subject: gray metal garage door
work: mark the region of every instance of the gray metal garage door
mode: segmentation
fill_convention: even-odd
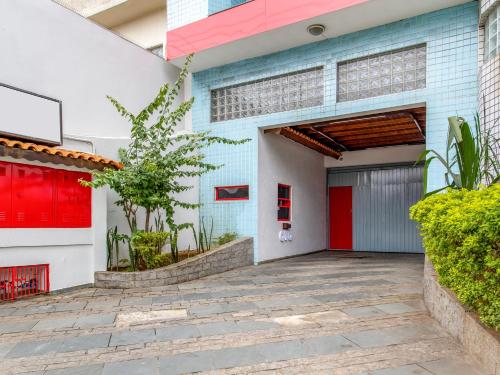
[[[422,167],[415,167],[411,165],[386,165],[373,167],[355,168],[333,168],[328,170],[328,187],[347,186],[352,186],[352,214],[353,236],[353,250],[363,251],[423,253],[421,240],[415,223],[409,219],[409,208],[422,197]]]

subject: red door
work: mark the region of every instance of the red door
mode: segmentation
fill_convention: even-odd
[[[343,250],[352,250],[352,186],[343,186],[341,187],[329,187],[329,194],[330,232],[330,249]]]

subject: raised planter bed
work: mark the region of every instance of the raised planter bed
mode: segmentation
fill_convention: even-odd
[[[197,256],[189,258],[174,264],[161,268],[139,272],[123,272],[101,271],[95,273],[95,286],[101,288],[118,288],[122,289],[139,288],[170,285],[184,282],[246,266],[253,264],[253,238],[248,237],[244,237],[223,245],[218,248]]]
[[[437,276],[430,260],[426,257],[425,261],[424,282],[424,298],[425,304],[432,317],[436,319],[450,334],[461,342],[465,348],[476,360],[482,364],[488,375],[500,375],[500,334],[492,329],[482,324],[474,312],[470,311],[458,301],[454,293],[450,290],[440,285],[437,280]]]

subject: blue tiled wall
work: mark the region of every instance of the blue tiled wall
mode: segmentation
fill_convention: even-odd
[[[216,235],[230,230],[257,238],[257,184],[258,149],[257,136],[259,127],[378,109],[425,102],[427,106],[427,147],[443,152],[445,148],[448,116],[458,114],[471,119],[477,109],[477,56],[478,20],[477,1],[354,33],[269,55],[247,60],[193,74],[193,94],[196,98],[193,110],[193,127],[195,131],[211,130],[214,134],[234,138],[252,138],[251,142],[241,146],[216,146],[207,151],[207,159],[212,162],[225,164],[223,168],[200,178],[200,200],[203,205],[199,215],[214,217]],[[321,65],[325,68],[325,97],[324,106],[214,123],[210,123],[210,89]],[[347,102],[336,103],[336,66],[337,62],[413,45],[427,43],[427,86],[423,89]],[[224,203],[214,201],[214,186],[250,184],[250,200]],[[437,165],[431,170],[430,187],[439,187],[442,183],[442,171]]]
[[[248,0],[209,0],[208,5],[208,13],[211,14],[219,12],[230,8],[244,3]]]

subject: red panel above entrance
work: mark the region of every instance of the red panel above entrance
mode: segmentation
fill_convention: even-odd
[[[352,250],[353,248],[352,201],[352,186],[344,186],[340,187],[329,187],[329,202],[330,224],[330,249],[341,250]]]
[[[301,0],[255,0],[212,15],[208,17],[167,32],[167,60],[174,59],[221,45],[298,22],[367,2],[369,0],[314,0],[305,2]]]

